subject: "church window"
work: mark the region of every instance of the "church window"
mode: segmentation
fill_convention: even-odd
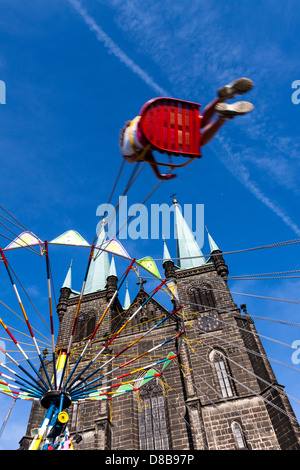
[[[240,423],[236,421],[232,422],[231,426],[236,442],[237,448],[240,449],[244,449],[247,447],[246,444],[244,433],[242,429],[242,427]]]
[[[225,361],[225,357],[223,355],[220,351],[213,351],[213,354],[211,356],[211,362],[212,362],[215,369],[218,380],[223,398],[232,397],[233,395],[232,387],[231,386],[229,376],[227,370],[227,365]]]
[[[190,290],[190,294],[191,302],[199,307],[199,311],[201,311],[205,310],[210,307],[215,309],[216,304],[214,295],[212,290],[210,286],[206,285],[204,285],[200,287],[192,287]]]
[[[139,413],[139,430],[140,450],[168,450],[169,448],[166,413],[164,396],[163,396],[161,388],[151,382],[142,388],[141,391],[140,396],[144,403],[142,410]]]
[[[90,335],[91,335],[95,328],[96,324],[95,312],[93,311],[89,311],[91,312],[83,313],[79,314],[75,331],[75,341],[83,341],[84,339],[88,339]]]

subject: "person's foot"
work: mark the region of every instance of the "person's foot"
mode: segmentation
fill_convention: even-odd
[[[249,92],[253,87],[253,83],[250,79],[242,77],[223,87],[218,90],[218,97],[224,99],[231,99],[235,97],[236,95],[240,95]]]
[[[225,119],[231,119],[237,116],[243,115],[252,111],[254,108],[253,104],[249,102],[244,101],[240,101],[232,104],[224,103],[220,103],[215,106],[216,111],[219,116]]]

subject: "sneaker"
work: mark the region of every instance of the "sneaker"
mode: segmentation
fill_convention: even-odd
[[[245,93],[249,91],[253,88],[253,81],[247,78],[240,78],[223,87],[218,90],[218,96],[219,98],[228,99],[234,98],[236,95],[240,95]]]
[[[237,116],[243,115],[247,113],[252,111],[254,108],[253,104],[249,102],[244,101],[240,101],[232,104],[224,103],[220,103],[215,106],[215,109],[219,116],[224,118],[227,119],[231,119]]]

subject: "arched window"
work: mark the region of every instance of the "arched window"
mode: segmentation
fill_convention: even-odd
[[[200,287],[192,287],[190,290],[190,298],[192,303],[198,305],[199,312],[200,311],[206,310],[210,307],[215,309],[216,304],[214,294],[211,287],[207,285],[204,285]]]
[[[237,421],[233,421],[231,424],[232,432],[233,432],[236,443],[238,449],[246,449],[247,447],[245,437],[241,424]]]
[[[168,435],[165,401],[161,388],[153,381],[152,381],[142,387],[140,393],[140,398],[144,401],[144,405],[141,411],[139,411],[139,432],[140,450],[166,450],[170,449]]]
[[[228,372],[228,368],[225,357],[221,351],[214,350],[210,355],[210,360],[214,367],[220,388],[223,398],[232,397],[233,395],[233,391],[231,386],[230,379]]]
[[[92,311],[84,313],[80,313],[77,320],[74,337],[75,341],[81,341],[85,339],[88,339],[94,330],[96,325],[96,320],[95,313],[92,309]]]

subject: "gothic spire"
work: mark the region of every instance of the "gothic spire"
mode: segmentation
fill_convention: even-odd
[[[163,257],[163,264],[166,261],[170,261],[172,260],[165,240],[164,238],[163,243],[164,241]]]
[[[180,207],[179,207],[176,198],[173,201],[175,208],[175,220],[176,228],[177,246],[177,250],[178,266],[182,269],[188,269],[205,265],[206,261],[201,250],[194,237],[190,228],[185,220],[182,215]]]
[[[71,259],[71,263],[67,273],[66,277],[62,286],[62,288],[69,288],[70,290],[72,289],[71,284],[72,286],[72,261]]]
[[[110,267],[109,276],[113,276],[117,277],[117,275],[115,263],[114,256],[112,256]]]
[[[125,298],[124,302],[123,309],[126,310],[130,307],[131,303],[129,291],[128,286],[128,282],[126,282],[126,289]]]
[[[209,244],[210,248],[210,254],[211,252],[213,262],[216,268],[218,274],[222,277],[227,277],[229,272],[228,267],[225,263],[224,259],[222,255],[222,252],[213,239],[209,233],[207,227],[205,227],[208,235]]]
[[[216,252],[217,251],[221,251],[213,239],[208,231],[207,227],[205,227],[208,235],[208,239],[210,248],[210,253]]]
[[[104,290],[106,286],[106,282],[108,275],[109,277],[110,269],[109,257],[107,252],[100,249],[95,248],[94,253],[93,259],[90,265],[85,289],[84,293],[86,294],[102,290]],[[100,247],[106,239],[106,235],[105,226],[106,222],[103,218],[100,231],[96,245],[96,247]]]

